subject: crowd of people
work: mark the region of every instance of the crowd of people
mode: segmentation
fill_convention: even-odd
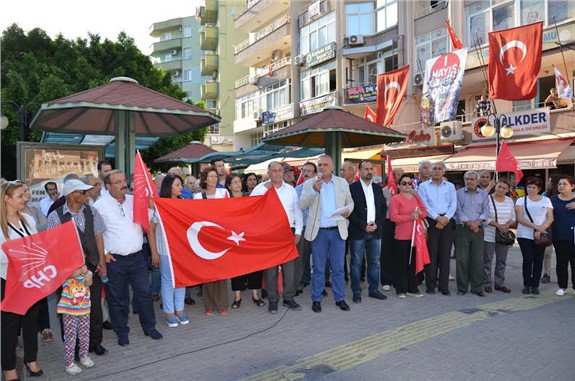
[[[243,291],[250,290],[252,302],[260,307],[268,306],[269,313],[277,313],[281,297],[283,307],[297,311],[303,309],[296,299],[309,284],[313,312],[320,313],[330,286],[335,304],[342,312],[351,310],[346,301],[346,288],[349,283],[353,304],[362,303],[362,281],[367,280],[367,297],[382,301],[393,288],[399,299],[418,298],[438,292],[449,297],[450,264],[453,248],[456,261],[456,291],[459,296],[471,293],[482,297],[495,291],[511,293],[505,282],[506,253],[516,237],[523,257],[523,294],[539,295],[539,283],[550,280],[551,260],[545,249],[552,246],[556,252],[557,296],[567,292],[570,266],[572,285],[575,289],[575,180],[569,175],[553,175],[544,193],[543,181],[536,177],[526,179],[526,197],[510,198],[511,183],[504,179],[494,180],[489,172],[466,171],[460,184],[446,180],[444,163],[422,160],[417,176],[406,175],[401,169],[393,169],[396,190],[374,182],[375,166],[369,161],[343,163],[337,177],[331,157],[322,154],[316,163],[308,162],[301,167],[301,181],[296,181],[293,168],[288,163],[270,162],[265,180],[261,181],[256,174],[227,174],[223,160],[215,160],[196,177],[184,177],[181,168],[174,167],[165,175],[157,175],[155,179],[161,198],[205,199],[230,198],[263,195],[274,186],[290,225],[299,256],[281,265],[232,278],[230,300],[228,279],[202,284],[200,290],[205,315],[227,315],[231,299],[231,309],[241,309]],[[150,199],[150,235],[133,220],[134,201],[124,172],[113,169],[108,161],[98,163],[98,177],[66,175],[61,197],[54,181],[45,183],[47,197],[37,207],[29,205],[30,193],[25,182],[3,180],[1,186],[0,244],[75,220],[86,263],[73,273],[57,293],[57,313],[60,317],[66,373],[73,375],[95,365],[88,354],[103,355],[108,352],[102,345],[103,329],[112,328],[121,347],[129,345],[129,311],[137,311],[142,332],[155,341],[164,338],[157,329],[154,302],[160,300],[164,323],[171,328],[190,323],[184,305],[196,304],[189,287],[174,288],[167,247],[158,213]],[[24,363],[29,376],[40,376],[44,373],[37,362],[38,332],[45,341],[52,340],[48,304],[45,298],[31,306],[24,315],[1,311],[2,368],[5,380],[16,380],[16,348],[21,334],[24,350]],[[413,234],[414,224],[420,221],[425,225],[430,262],[420,274],[416,273]],[[0,273],[3,300],[9,259],[0,250]],[[284,284],[278,285],[280,270]]]

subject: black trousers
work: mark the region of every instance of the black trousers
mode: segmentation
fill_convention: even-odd
[[[395,233],[395,223],[385,218],[383,226],[383,236],[381,248],[380,263],[380,273],[382,287],[384,285],[393,285],[392,253],[394,251]]]
[[[552,242],[555,249],[557,261],[556,270],[559,288],[567,289],[568,285],[568,269],[570,263],[572,283],[574,289],[575,287],[575,246],[573,240],[557,240]]]
[[[16,367],[16,346],[20,329],[22,327],[22,333],[24,349],[24,363],[36,362],[38,349],[38,320],[39,302],[37,302],[27,311],[25,315],[20,315],[3,311],[1,313],[1,366],[4,371],[14,370]],[[3,301],[6,285],[6,281],[1,278],[1,298]]]
[[[450,255],[455,233],[453,219],[442,230],[435,227],[435,221],[429,218],[428,219],[430,226],[428,230],[428,247],[431,263],[425,266],[425,281],[427,290],[434,290],[437,282],[439,268],[439,291],[445,291],[449,290]]]
[[[102,284],[100,276],[96,272],[96,266],[91,264],[87,264],[88,269],[93,273],[93,282],[90,288],[91,303],[90,316],[90,339],[89,348],[93,349],[102,343],[103,337],[103,320],[101,299],[102,289]]]
[[[415,272],[415,247],[412,251],[412,244],[411,240],[395,240],[394,250],[392,255],[395,271],[394,270],[395,276],[394,284],[397,294],[405,293],[409,292],[414,293],[418,292],[417,282]]]
[[[50,329],[50,317],[48,307],[48,301],[47,297],[42,299],[37,303],[39,303],[38,324],[38,332],[41,332],[46,329]]]

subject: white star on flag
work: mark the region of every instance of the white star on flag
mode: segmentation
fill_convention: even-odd
[[[232,235],[226,239],[233,241],[237,244],[238,246],[240,241],[246,241],[244,237],[243,239],[244,233],[245,232],[239,233],[241,234],[235,233],[232,229]]]

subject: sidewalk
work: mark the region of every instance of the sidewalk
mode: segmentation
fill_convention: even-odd
[[[472,294],[457,296],[454,282],[450,282],[451,296],[436,295],[400,300],[390,291],[385,302],[369,298],[365,290],[362,304],[351,304],[351,293],[347,290],[347,299],[352,311],[343,313],[334,304],[331,289],[322,304],[323,313],[312,313],[308,287],[296,300],[303,306],[303,311],[288,311],[280,305],[278,314],[272,315],[267,312],[267,307],[259,308],[251,302],[249,293],[244,293],[240,310],[229,310],[228,316],[204,316],[201,298],[187,312],[191,321],[189,325],[170,329],[165,325],[158,303],[155,304],[159,330],[164,336],[164,340],[154,341],[143,335],[136,314],[130,317],[130,346],[120,348],[112,331],[105,331],[103,344],[110,352],[102,357],[92,356],[96,366],[76,376],[69,376],[64,372],[62,343],[59,339],[58,325],[53,323],[56,339],[49,343],[39,342],[39,361],[45,372],[44,380],[159,380],[163,379],[200,380],[277,380],[281,379],[380,380],[522,380],[530,379],[575,380],[575,361],[571,358],[575,344],[575,293],[571,288],[563,298],[553,295],[557,288],[555,274],[550,284],[541,285],[541,296],[522,296],[521,257],[518,247],[513,247],[508,257],[506,285],[512,289],[511,295],[497,292],[482,298]],[[455,263],[452,259],[451,266],[454,275]]]

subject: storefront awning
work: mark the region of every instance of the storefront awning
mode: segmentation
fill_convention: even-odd
[[[401,158],[395,159],[391,159],[392,166],[395,170],[395,168],[399,168],[403,169],[405,173],[418,173],[419,169],[419,162],[423,160],[429,160],[433,163],[434,162],[442,162],[452,156],[450,153],[445,155],[441,155],[420,157]]]
[[[508,145],[511,151],[519,163],[521,169],[526,170],[533,169],[556,168],[557,164],[557,160],[561,153],[568,150],[574,139],[549,139],[536,141],[509,143]],[[479,145],[475,146],[470,146],[456,153],[444,162],[448,171],[487,170],[495,170],[495,164],[496,158],[495,145]]]

